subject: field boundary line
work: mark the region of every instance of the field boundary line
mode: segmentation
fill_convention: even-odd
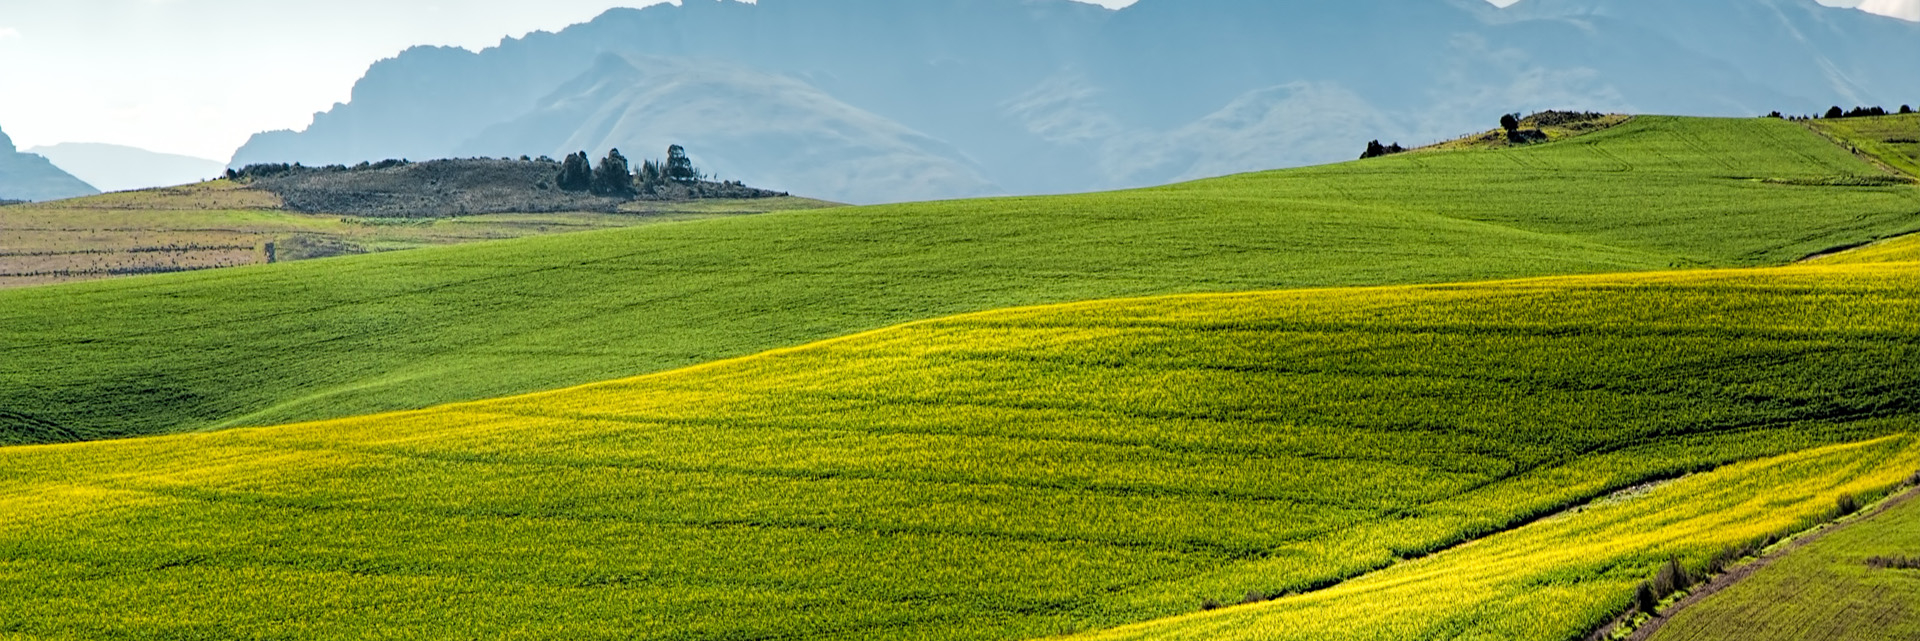
[[[1735,585],[1793,553],[1830,535],[1879,516],[1885,512],[1920,498],[1920,486],[1908,487],[1881,501],[1870,509],[1817,525],[1799,534],[1786,543],[1752,561],[1729,570],[1713,578],[1681,599],[1669,605],[1659,614],[1651,617],[1626,637],[1624,641],[1646,641],[1654,637],[1678,614]],[[1635,610],[1631,610],[1610,621],[1586,637],[1586,641],[1603,641],[1612,638],[1618,626],[1639,613]]]

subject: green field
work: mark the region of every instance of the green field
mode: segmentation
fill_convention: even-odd
[[[1920,501],[1909,501],[1879,515],[1852,525],[1796,551],[1729,588],[1677,614],[1653,639],[1657,641],[1703,641],[1707,640],[1780,641],[1816,638],[1827,639],[1906,641],[1920,636],[1920,570],[1869,567],[1868,561],[1876,557],[1920,557]]]
[[[915,320],[1011,306],[1170,293],[1461,281],[1558,274],[1780,264],[1827,249],[1920,229],[1920,189],[1905,185],[1856,186],[1880,171],[1797,124],[1780,121],[1641,117],[1603,132],[1530,148],[1414,154],[1333,166],[1245,175],[1154,189],[1091,195],[967,201],[770,214],[297,263],[0,291],[0,443],[58,442],[323,419],[509,395],[688,366]]]
[[[1908,176],[1920,178],[1920,114],[1837,119],[1823,119],[1806,121],[1809,126]]]
[[[22,639],[775,638],[1015,639],[1102,628],[1198,611],[1203,601],[1303,590],[1394,566],[1332,591],[1154,624],[1286,638],[1302,618],[1354,638],[1393,638],[1412,628],[1486,639],[1517,631],[1547,637],[1603,622],[1660,559],[1803,524],[1845,493],[1884,489],[1920,469],[1920,263],[1873,264],[1575,277],[1475,284],[1167,297],[1015,309],[937,320],[694,368],[523,397],[300,425],[0,450],[0,629]],[[1772,456],[1647,491],[1632,509],[1602,505],[1450,549],[1640,483]],[[1439,575],[1459,591],[1346,619],[1320,616],[1329,599],[1428,596]],[[1221,615],[1260,626],[1207,627]]]
[[[1822,520],[1841,495],[1872,494],[1896,483],[1905,470],[1920,468],[1920,440],[1904,438],[1819,449],[1751,462],[1604,499],[1590,506],[1423,559],[1406,563],[1323,591],[1084,635],[1081,641],[1181,640],[1324,640],[1400,641],[1410,639],[1580,639],[1599,628],[1610,615],[1629,609],[1635,585],[1653,575],[1663,562],[1673,557],[1697,568],[1720,549],[1742,546]],[[1912,635],[1893,637],[1807,635],[1802,631],[1780,639],[1910,639]],[[1751,639],[1756,637],[1731,634],[1710,638]]]
[[[267,263],[267,243],[275,244],[274,261],[285,262],[321,257],[416,248],[766,212],[822,207],[828,204],[799,198],[694,202],[634,202],[617,214],[593,213],[501,214],[425,219],[378,219],[284,211],[278,198],[269,192],[245,189],[226,180],[0,208],[0,288],[35,286],[143,274],[182,272]]]

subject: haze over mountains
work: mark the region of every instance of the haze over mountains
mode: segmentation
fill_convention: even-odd
[[[1920,103],[1920,25],[1802,0],[1528,0],[1503,10],[1479,0],[1365,0],[1338,2],[1255,0],[1144,0],[1118,12],[1065,0],[763,0],[686,0],[681,4],[615,10],[556,34],[536,33],[478,53],[448,48],[418,48],[373,65],[349,101],[317,116],[308,130],[261,133],[236,153],[233,162],[351,163],[394,157],[602,154],[615,146],[633,157],[657,156],[670,143],[686,144],[702,167],[759,186],[860,203],[1017,193],[1069,192],[1147,185],[1234,172],[1350,159],[1371,138],[1421,144],[1488,127],[1496,114],[1548,108],[1735,116],[1815,112],[1831,105]]]
[[[18,200],[39,201],[60,199],[97,194],[98,190],[85,182],[61,170],[44,157],[18,151],[10,137],[0,130],[0,200]]]
[[[222,162],[180,155],[160,153],[127,146],[96,143],[62,143],[55,145],[30,148],[27,152],[43,156],[65,171],[104,191],[118,191],[194,183],[219,176],[225,168]]]

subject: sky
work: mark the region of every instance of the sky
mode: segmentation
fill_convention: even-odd
[[[39,0],[0,0],[0,126],[22,149],[66,142],[103,142],[224,161],[255,132],[304,128],[315,114],[349,98],[352,85],[372,63],[416,44],[451,45],[477,50],[537,30],[554,30],[589,20],[613,6],[643,6],[656,0]],[[1920,21],[1920,0],[1819,0],[1826,4],[1850,6]],[[1082,0],[1118,9],[1135,0]],[[1489,0],[1504,5],[1516,0]]]

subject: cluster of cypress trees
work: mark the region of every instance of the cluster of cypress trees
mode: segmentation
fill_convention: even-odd
[[[640,193],[654,193],[660,186],[670,183],[688,184],[701,181],[705,178],[693,165],[684,148],[679,145],[671,145],[665,162],[644,161],[636,172],[630,162],[618,149],[614,149],[595,166],[584,151],[567,155],[554,184],[565,191],[586,191],[605,196],[630,196]]]

